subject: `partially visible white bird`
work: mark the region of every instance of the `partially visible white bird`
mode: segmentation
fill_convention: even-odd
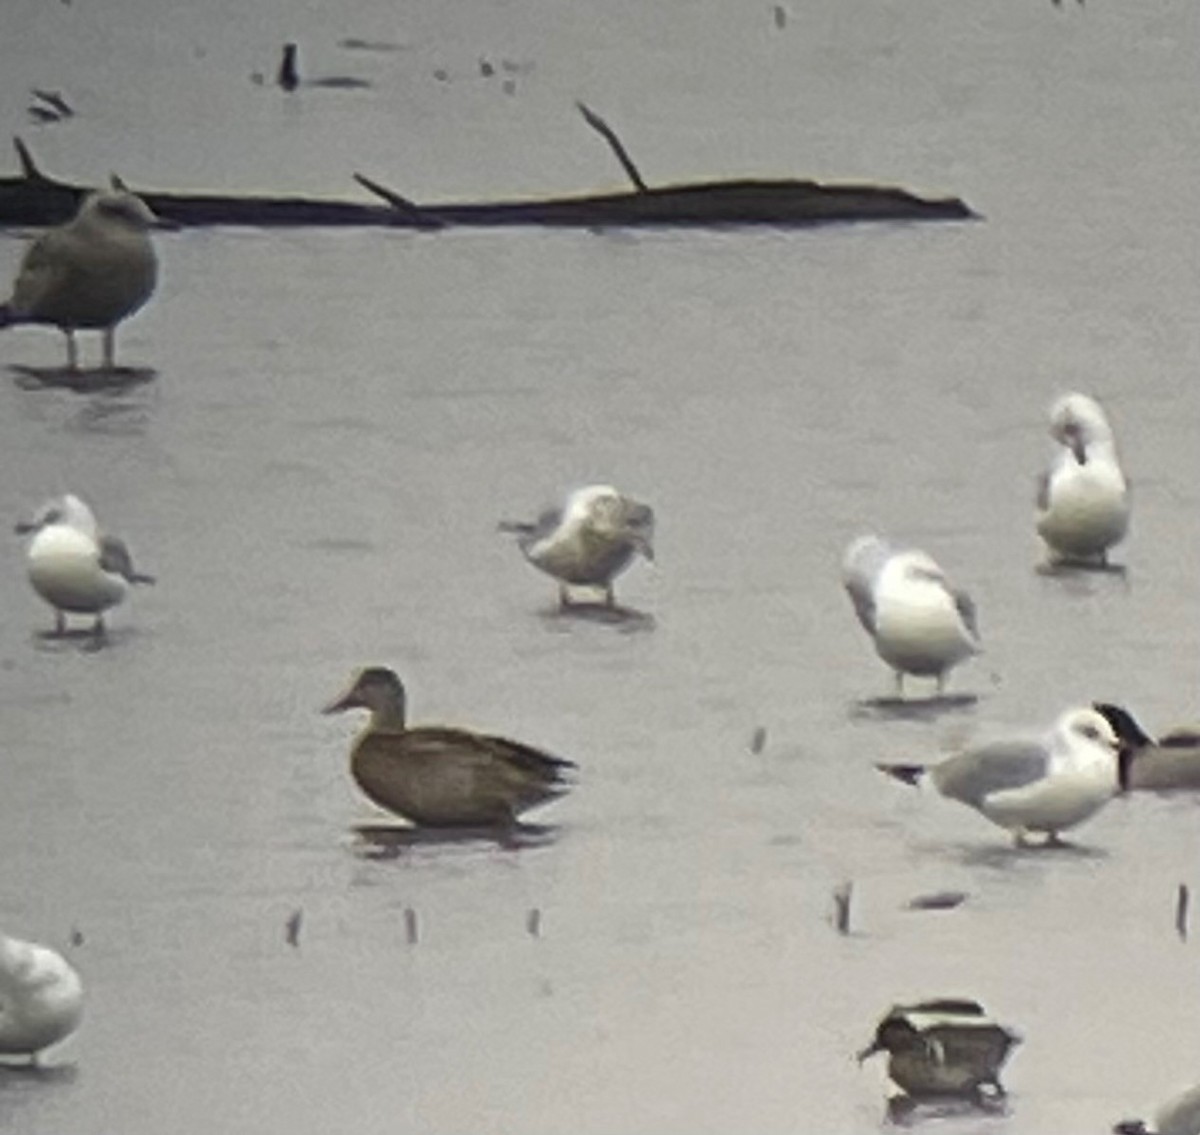
[[[1006,739],[983,744],[933,764],[877,764],[878,769],[905,783],[915,786],[927,778],[941,795],[974,808],[991,821],[1013,833],[1019,846],[1032,834],[1045,834],[1047,844],[1059,844],[1059,834],[1096,814],[1123,786],[1128,760],[1117,734],[1104,716],[1088,706],[1066,710],[1043,739]]]
[[[83,1009],[83,986],[78,973],[59,953],[47,947],[0,934],[0,1054],[11,1056],[26,1056],[35,1064],[40,1052],[70,1035],[80,1025]]]
[[[546,510],[533,522],[504,521],[499,525],[500,531],[516,533],[518,545],[528,560],[542,571],[559,581],[560,609],[572,606],[569,586],[603,589],[605,606],[612,608],[615,604],[613,579],[628,567],[636,553],[640,553],[649,561],[653,561],[654,513],[649,506],[622,494],[610,485],[590,485],[570,493],[561,509]]]
[[[903,696],[904,674],[936,678],[938,694],[943,692],[947,671],[981,649],[975,604],[965,590],[954,587],[938,564],[927,554],[916,549],[898,550],[877,535],[865,535],[850,543],[842,562],[842,579],[860,622],[871,636],[878,654],[895,671],[898,695]]]
[[[66,613],[94,615],[94,631],[98,637],[104,634],[103,613],[123,600],[132,584],[153,584],[153,577],[135,570],[128,548],[119,538],[101,533],[92,510],[78,496],[67,494],[44,505],[32,519],[16,524],[17,533],[32,535],[27,552],[27,566],[30,582],[39,595],[56,610],[55,634],[66,633]]]
[[[1142,1119],[1123,1120],[1112,1128],[1115,1135],[1200,1135],[1200,1084],[1186,1090],[1157,1109],[1149,1128]]]
[[[142,307],[153,293],[157,279],[157,256],[147,231],[159,222],[147,205],[114,177],[112,188],[87,195],[73,220],[44,232],[27,249],[16,278],[11,298],[0,306],[0,328],[19,323],[40,323],[58,326],[67,338],[68,368],[78,370],[78,355],[74,335],[77,329],[102,329],[105,368],[114,369],[116,325]]]
[[[1090,396],[1072,392],[1058,399],[1050,410],[1050,433],[1062,447],[1049,470],[1041,476],[1037,497],[1037,529],[1048,548],[1052,561],[1107,564],[1108,550],[1123,539],[1128,529],[1131,508],[1129,488],[1118,458],[1113,432],[1101,406]]]

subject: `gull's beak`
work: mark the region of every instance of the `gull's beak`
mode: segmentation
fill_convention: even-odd
[[[655,553],[651,537],[640,531],[635,530],[631,534],[631,540],[635,547],[645,558],[649,562],[653,563],[655,560]]]

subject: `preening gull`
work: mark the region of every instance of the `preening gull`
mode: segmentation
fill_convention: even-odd
[[[996,824],[1014,833],[1018,846],[1032,833],[1044,834],[1050,844],[1059,843],[1059,833],[1086,820],[1106,804],[1123,786],[1127,760],[1118,736],[1104,716],[1090,707],[1076,707],[1063,713],[1049,733],[1041,739],[1009,739],[986,743],[929,766],[918,764],[877,764],[878,769],[912,786],[927,779],[941,795],[974,808]]]
[[[606,606],[614,607],[613,579],[629,565],[635,554],[640,552],[648,561],[653,561],[654,513],[649,506],[622,494],[609,485],[590,485],[570,493],[562,508],[545,511],[535,522],[501,522],[500,530],[516,534],[519,547],[530,562],[559,582],[560,608],[572,606],[568,586],[602,588]]]
[[[878,1024],[872,1043],[856,1055],[859,1063],[880,1052],[889,1052],[888,1075],[897,1086],[913,1097],[942,1096],[978,1096],[984,1093],[1004,1094],[998,1075],[1011,1049],[1021,1038],[988,1016],[978,1002],[956,998],[943,998],[905,1006],[895,1005]]]
[[[123,601],[131,584],[153,584],[153,577],[135,570],[128,549],[119,538],[101,533],[92,510],[78,496],[67,494],[44,505],[32,519],[17,524],[16,532],[31,535],[27,553],[27,568],[30,582],[39,595],[55,609],[57,635],[66,632],[66,613],[94,615],[94,631],[98,636],[104,633],[103,612]]]
[[[77,329],[102,329],[105,368],[114,369],[116,325],[142,307],[151,296],[157,280],[157,256],[147,231],[158,221],[146,204],[114,178],[112,188],[87,195],[73,220],[43,233],[28,247],[16,278],[11,298],[0,306],[0,327],[24,322],[57,325],[66,335],[69,369],[78,369],[78,354],[74,334]]]
[[[1119,462],[1113,432],[1101,406],[1090,396],[1072,392],[1058,399],[1050,410],[1050,434],[1062,447],[1049,470],[1040,479],[1037,497],[1037,529],[1048,548],[1052,561],[1107,564],[1107,551],[1125,537],[1130,519],[1130,498],[1128,485]]]
[[[326,707],[323,712],[336,713],[363,707],[371,712],[370,722],[354,741],[351,757],[351,773],[359,787],[374,803],[418,825],[429,827],[511,828],[522,812],[562,794],[570,786],[566,775],[577,766],[571,762],[513,740],[456,727],[407,725],[406,694],[401,680],[391,669],[369,666],[357,673],[349,689]]]
[[[78,973],[59,953],[47,947],[0,934],[0,1055],[27,1056],[34,1063],[41,1051],[69,1036],[80,1024],[83,1008],[83,988]]]
[[[926,553],[913,549],[897,550],[878,535],[865,535],[850,543],[843,558],[842,579],[860,622],[871,636],[878,654],[895,671],[898,694],[903,695],[904,674],[936,678],[939,695],[943,690],[947,671],[981,649],[975,605],[966,591],[953,586],[940,566]]]

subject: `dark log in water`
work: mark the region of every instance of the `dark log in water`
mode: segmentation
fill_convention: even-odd
[[[635,190],[552,198],[449,204],[418,204],[358,173],[357,180],[385,203],[381,204],[289,196],[239,196],[135,190],[165,223],[182,227],[225,225],[267,227],[322,226],[378,226],[435,229],[451,226],[661,227],[666,226],[716,227],[758,225],[793,227],[838,222],[972,219],[976,215],[960,198],[923,198],[899,188],[872,184],[825,184],[811,180],[755,179],[704,181],[645,188],[638,173]],[[0,178],[0,226],[49,226],[69,220],[90,187],[60,181],[41,173],[23,142],[15,140],[23,171],[19,177]],[[602,121],[589,111],[587,120],[594,125]],[[626,169],[636,171],[625,154]],[[610,130],[605,136],[618,147]]]

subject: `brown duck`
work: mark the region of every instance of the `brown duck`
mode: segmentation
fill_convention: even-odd
[[[355,708],[369,709],[372,718],[356,739],[351,754],[351,772],[360,789],[376,804],[422,827],[484,827],[513,826],[522,812],[564,793],[570,785],[565,775],[577,767],[573,763],[509,739],[448,726],[408,726],[406,722],[406,692],[401,680],[390,668],[368,667],[357,674],[348,691],[322,710],[328,714]]]

